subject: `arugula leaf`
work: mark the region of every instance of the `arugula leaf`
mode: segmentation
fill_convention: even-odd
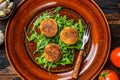
[[[55,13],[57,13],[63,8],[59,6],[53,11],[53,15]]]
[[[54,13],[50,15],[47,11],[41,15],[37,19],[34,23],[34,25],[32,29],[31,36],[28,38],[26,38],[30,41],[32,41],[36,42],[37,46],[36,45],[36,49],[34,53],[39,52],[40,54],[40,56],[36,57],[36,59],[35,60],[38,65],[40,65],[40,64],[44,66],[45,70],[47,67],[48,71],[52,68],[56,68],[58,65],[62,65],[64,66],[70,64],[68,65],[72,65],[74,61],[74,56],[76,48],[78,51],[81,48],[82,44],[82,39],[84,30],[83,26],[84,27],[82,24],[82,21],[80,20],[76,23],[74,23],[74,19],[68,20],[67,21],[67,17],[66,15],[62,16],[59,13],[59,12],[62,8],[63,7],[58,7],[52,12]],[[57,32],[56,36],[55,36],[52,38],[45,37],[43,34],[37,34],[35,31],[35,26],[36,28],[40,28],[39,25],[40,25],[42,20],[46,19],[47,18],[51,18],[55,20],[56,20],[58,28],[58,32]],[[55,43],[59,45],[61,49],[62,53],[62,56],[60,60],[56,62],[51,62],[47,61],[43,54],[44,52],[44,50],[45,46],[49,44],[50,43]],[[71,27],[75,28],[78,32],[79,33],[78,36],[79,37],[76,43],[77,44],[72,45],[68,45],[64,43],[60,40],[60,36],[59,35],[61,31],[62,31],[64,27]]]
[[[42,16],[39,16],[39,19],[38,17],[34,24],[35,27],[38,27],[40,25],[41,21],[45,19],[50,17],[50,16],[46,10],[45,14],[44,12]]]

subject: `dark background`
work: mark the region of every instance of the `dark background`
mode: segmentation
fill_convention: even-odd
[[[120,47],[120,0],[93,0],[97,3],[104,13],[108,21],[110,29],[111,35],[111,46],[110,53],[114,48],[119,47]],[[17,75],[16,73],[13,69],[8,61],[8,60],[5,53],[4,42],[0,47],[0,80],[21,80]],[[120,68],[115,67],[110,61],[109,57],[107,61],[107,62],[104,67],[103,69],[110,69],[115,71],[118,75],[120,78]],[[0,31],[1,29],[4,33],[5,27],[6,29],[6,24],[8,20],[8,19],[4,20],[0,20]],[[20,1],[22,0],[17,0],[16,6]],[[97,78],[95,79],[97,80]]]

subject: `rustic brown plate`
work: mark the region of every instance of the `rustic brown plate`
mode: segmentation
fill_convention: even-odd
[[[65,0],[44,0],[46,1],[40,0],[25,0],[19,8],[18,6],[18,8],[14,14],[14,17],[12,17],[7,26],[5,37],[6,54],[7,54],[9,60],[22,79],[31,80],[53,80],[60,79],[58,80],[67,79],[71,79],[71,75],[73,70],[65,71],[67,72],[55,73],[51,73],[51,74],[46,71],[38,66],[37,66],[28,53],[28,52],[25,45],[25,39],[24,28],[28,27],[28,26],[35,17],[42,12],[46,10],[54,8],[58,6],[61,6],[67,9],[69,9],[73,11],[78,14],[86,21],[92,22],[93,26],[92,25],[91,36],[91,46],[88,54],[83,63],[82,69],[80,73],[78,78],[82,80],[87,80],[94,79],[103,67],[108,57],[110,48],[110,33],[108,24],[104,15],[100,9],[95,3],[94,1],[90,0],[71,0],[73,1]]]
[[[78,14],[74,11],[70,9],[63,7],[62,6],[62,10],[60,10],[59,14],[62,16],[66,15],[68,20],[70,19],[74,19],[75,23],[79,21],[79,18],[82,22],[84,26],[86,21]],[[32,42],[28,41],[26,37],[25,38],[25,45],[26,49],[32,60],[36,63],[36,57],[40,56],[40,54],[38,51],[36,54],[34,53],[36,49],[37,44],[33,41]],[[51,9],[46,10],[42,12],[42,11],[35,17],[30,21],[29,26],[28,24],[25,28],[25,33],[27,33],[27,35],[31,35],[30,34],[32,27],[33,29],[34,23],[37,19],[41,15],[47,11],[48,13],[52,13],[55,8],[51,8]],[[69,71],[74,68],[73,67],[74,64],[70,64],[72,65],[61,66],[63,65],[58,65],[58,67],[56,68],[52,68],[48,71],[50,72],[64,72]],[[86,54],[88,54],[91,47],[91,41],[90,39],[88,45],[86,45],[85,50]],[[43,65],[38,65],[37,63],[38,66],[47,71],[49,70],[47,69],[49,68],[44,69]],[[75,53],[75,59],[76,59],[78,54],[78,50],[76,50]],[[40,33],[40,29],[36,28],[36,31],[39,35]],[[85,65],[84,63],[83,65]],[[74,61],[75,63],[75,60]]]

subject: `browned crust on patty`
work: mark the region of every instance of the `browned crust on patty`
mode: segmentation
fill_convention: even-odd
[[[46,18],[48,19],[43,20],[40,25],[40,29],[41,33],[47,37],[54,37],[56,34],[58,30],[56,21],[55,20],[51,18]]]
[[[67,44],[70,45],[72,45],[76,43],[78,38],[78,31],[74,28],[68,27],[66,27],[61,31],[60,36],[61,41],[62,41]]]
[[[47,45],[44,50],[44,55],[46,59],[50,62],[54,62],[58,61],[61,57],[61,51],[58,45],[53,43],[51,43]]]

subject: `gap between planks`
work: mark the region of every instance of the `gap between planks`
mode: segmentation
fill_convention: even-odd
[[[16,72],[15,71],[12,66],[9,66],[4,69],[0,70],[0,77],[3,76],[17,76]]]

